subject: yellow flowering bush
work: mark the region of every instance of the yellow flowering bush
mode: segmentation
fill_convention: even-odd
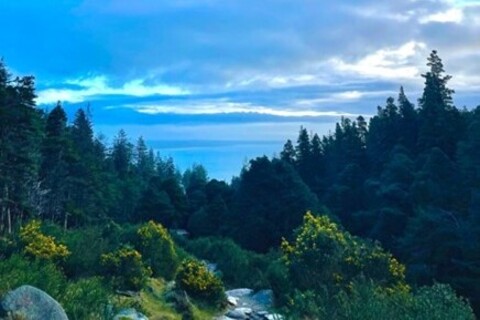
[[[182,262],[176,277],[177,284],[180,289],[184,290],[193,297],[201,300],[215,306],[221,306],[225,300],[225,295],[223,283],[215,274],[208,270],[207,266],[203,263],[197,260],[191,259],[187,259]]]
[[[105,274],[112,277],[114,286],[120,289],[133,290],[140,290],[146,283],[148,279],[152,274],[152,272],[150,268],[146,266],[142,260],[142,255],[137,251],[127,246],[125,246],[115,251],[101,255],[101,262],[105,269]]]
[[[54,237],[43,234],[40,229],[41,227],[41,222],[37,220],[33,220],[20,229],[20,240],[25,244],[24,251],[25,253],[34,257],[46,260],[56,260],[63,259],[71,254],[65,245],[57,243]]]
[[[141,241],[141,250],[146,262],[152,269],[154,276],[160,276],[168,280],[174,279],[179,263],[178,256],[176,252],[174,243],[166,228],[165,228],[160,224],[150,221],[139,228],[137,233]]]
[[[326,216],[315,216],[307,211],[302,226],[296,231],[294,242],[282,241],[283,256],[293,282],[299,290],[318,289],[325,286],[340,289],[348,287],[352,280],[361,275],[376,282],[385,288],[408,291],[409,287],[405,284],[405,267],[401,264],[389,253],[385,251],[376,243],[369,242],[353,236],[347,232],[342,230]]]

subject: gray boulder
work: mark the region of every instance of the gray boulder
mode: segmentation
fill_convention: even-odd
[[[229,290],[225,292],[227,296],[229,296],[237,298],[248,296],[252,294],[254,290],[246,288],[240,288],[242,289],[237,289]]]
[[[128,308],[130,309],[124,309],[120,311],[116,316],[115,314],[114,320],[127,320],[125,319],[132,320],[148,320],[148,318],[146,316],[132,308]]]
[[[252,309],[243,307],[241,308],[237,308],[233,310],[230,310],[226,315],[227,317],[235,319],[240,319],[238,320],[244,319],[248,319],[249,317],[252,313]]]
[[[254,302],[257,305],[261,306],[266,309],[271,309],[273,306],[273,291],[271,290],[261,290],[251,296],[251,298]]]
[[[69,320],[64,310],[60,304],[45,292],[32,286],[25,285],[7,293],[4,297],[1,303],[4,313],[11,317],[20,317],[26,320],[43,320],[47,319],[52,320]]]

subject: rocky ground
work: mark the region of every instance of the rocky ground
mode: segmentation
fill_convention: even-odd
[[[256,320],[283,320],[283,316],[272,312],[273,304],[273,294],[271,290],[262,290],[255,293],[252,289],[242,288],[244,289],[238,289],[230,290],[226,292],[229,305],[229,310],[222,316],[216,319],[219,320],[237,320],[241,319]]]

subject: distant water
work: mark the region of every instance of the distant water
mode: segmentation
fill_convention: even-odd
[[[190,167],[194,164],[201,164],[207,169],[209,177],[229,182],[233,176],[239,176],[242,168],[251,159],[265,155],[270,157],[281,152],[285,141],[227,141],[195,140],[189,141],[185,140],[151,141],[146,141],[154,150],[159,152],[162,157],[167,157],[171,156],[174,160],[176,165],[182,172]]]

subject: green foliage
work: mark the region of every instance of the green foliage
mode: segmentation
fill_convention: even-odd
[[[377,286],[372,282],[364,279],[358,279],[347,288],[333,294],[325,288],[319,290],[295,291],[287,305],[283,310],[288,319],[338,319],[361,320],[365,319],[434,320],[442,320],[455,319],[470,320],[475,319],[472,309],[463,299],[458,297],[448,285],[436,285],[432,287],[425,287],[414,293],[409,293],[397,291],[393,292],[387,292]]]
[[[65,291],[62,296],[60,301],[70,319],[75,320],[91,319],[92,320],[103,320],[105,316],[106,311],[111,295],[111,290],[107,287],[106,287],[101,278],[92,277],[94,278],[84,278],[76,282],[70,283],[66,286]]]
[[[18,287],[27,284],[38,288],[46,292],[53,297],[58,299],[63,291],[66,281],[65,277],[62,273],[52,262],[38,259],[32,260],[22,255],[15,254],[10,257],[0,262],[0,296],[3,296],[5,293]]]
[[[173,279],[179,264],[179,260],[173,240],[167,230],[160,224],[150,221],[138,229],[138,234],[141,240],[141,250],[146,263],[151,267],[154,276],[159,276],[169,280]]]
[[[139,290],[144,287],[148,278],[152,275],[151,269],[145,265],[142,259],[142,255],[137,251],[129,247],[125,246],[115,251],[101,255],[101,262],[104,267],[104,273],[107,275],[112,277],[114,287],[123,290]]]
[[[191,296],[213,306],[220,307],[225,303],[225,295],[223,283],[216,275],[209,271],[205,264],[197,260],[191,259],[187,259],[182,262],[176,277],[176,281],[179,288],[186,291]]]
[[[208,238],[201,238],[188,241],[185,245],[186,250],[195,256],[209,261],[215,263],[225,284],[231,287],[243,287],[256,288],[260,289],[268,286],[266,273],[270,263],[274,258],[269,255],[264,255],[242,249],[241,247],[232,240],[227,238],[217,238],[212,237]]]
[[[417,319],[475,319],[472,309],[466,300],[457,296],[453,289],[450,286],[442,284],[436,284],[431,287],[421,287],[415,295],[414,308],[414,312],[416,315]]]
[[[306,210],[315,210],[319,204],[317,198],[305,184],[295,170],[287,163],[278,159],[271,160],[266,157],[261,157],[250,161],[249,166],[244,168],[234,198],[235,208],[226,223],[231,225],[228,234],[247,249],[259,252],[267,252],[270,248],[279,246],[282,237],[288,236],[293,230],[301,224],[303,215]]]
[[[105,237],[102,233],[102,229],[98,227],[86,227],[79,229],[72,229],[61,233],[61,239],[67,246],[71,252],[65,261],[63,265],[65,273],[70,277],[76,278],[101,274],[100,258],[103,252],[108,252],[112,246],[119,246],[115,243],[111,243],[114,238]]]

